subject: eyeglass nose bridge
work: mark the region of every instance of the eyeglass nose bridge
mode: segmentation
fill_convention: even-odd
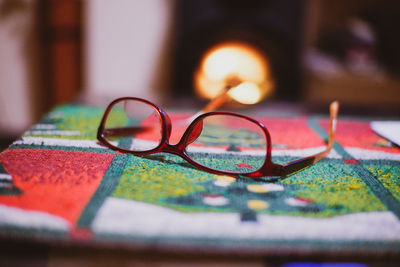
[[[170,144],[169,142],[165,142],[160,149],[161,149],[161,153],[162,152],[173,154],[180,156],[181,156],[185,153],[183,153],[185,146],[183,142],[180,142],[176,144]]]
[[[168,141],[163,143],[163,144],[160,148],[160,152],[172,154],[176,155],[182,158],[192,164],[196,166],[198,166],[199,165],[195,162],[187,155],[185,150],[186,146],[184,139],[182,138],[179,143],[175,144],[170,144]]]

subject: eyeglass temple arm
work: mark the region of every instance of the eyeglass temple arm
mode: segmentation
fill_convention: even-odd
[[[205,106],[199,111],[195,114],[186,120],[189,123],[202,114],[213,111],[217,109],[223,104],[226,102],[229,96],[228,95],[229,90],[234,87],[230,84],[229,84],[225,86],[225,87],[221,92],[220,94],[219,94],[208,102],[206,106]]]
[[[288,175],[294,173],[315,163],[322,159],[328,154],[332,147],[334,142],[334,136],[336,128],[337,118],[338,113],[339,109],[339,101],[335,101],[330,104],[330,113],[329,134],[328,143],[326,149],[323,151],[314,155],[309,156],[305,158],[293,161],[286,164],[282,166],[283,171],[284,175]]]

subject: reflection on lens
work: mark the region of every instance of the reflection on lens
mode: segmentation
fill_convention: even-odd
[[[266,155],[266,137],[261,127],[255,123],[245,119],[232,115],[211,115],[196,123],[189,134],[186,146],[186,152],[191,159],[202,165],[213,169],[237,173],[248,173],[259,170],[264,163]]]
[[[122,149],[140,152],[150,150],[155,148],[160,144],[162,137],[162,127],[161,118],[157,111],[152,106],[140,101],[134,100],[124,100],[114,104],[106,119],[105,126],[103,133],[105,139],[114,145]]]

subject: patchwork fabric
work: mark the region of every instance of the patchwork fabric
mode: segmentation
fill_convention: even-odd
[[[95,134],[105,108],[69,105],[56,108],[35,125],[0,155],[0,234],[5,235],[65,241],[85,239],[89,243],[105,242],[162,248],[167,247],[213,250],[258,251],[262,253],[298,253],[305,250],[314,253],[340,252],[383,253],[398,253],[400,249],[400,149],[370,130],[368,120],[356,118],[339,118],[334,148],[326,158],[306,169],[287,177],[267,177],[256,179],[216,175],[198,170],[179,157],[163,153],[141,156],[117,153],[98,143]],[[283,163],[323,151],[327,137],[328,117],[314,115],[308,116],[301,115],[288,117],[255,116],[270,130],[273,148],[272,154],[274,163]],[[221,164],[231,163],[230,152],[242,153],[250,164],[257,153],[251,150],[243,151],[237,146],[230,145],[228,133],[221,141],[204,136],[194,152],[199,162],[208,161],[211,155]],[[188,112],[170,113],[173,125],[171,143],[177,143],[186,127],[182,122],[192,114]],[[135,136],[139,142],[152,142],[150,135]],[[235,163],[237,168],[248,168],[247,164]],[[214,145],[204,150],[201,142]],[[258,146],[255,138],[253,148]]]

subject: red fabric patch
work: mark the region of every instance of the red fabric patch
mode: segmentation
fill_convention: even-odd
[[[92,231],[88,228],[73,228],[70,232],[70,237],[75,240],[83,241],[87,241],[92,239],[93,235]]]
[[[344,162],[347,164],[359,164],[359,161],[355,159],[344,159]]]
[[[245,163],[240,163],[236,165],[237,167],[242,168],[251,168],[252,166]]]
[[[264,124],[268,130],[271,136],[272,145],[285,145],[282,147],[273,147],[274,150],[285,149],[300,149],[321,146],[325,146],[326,144],[322,138],[310,128],[307,121],[307,117],[303,117],[287,118],[255,118]]]
[[[300,197],[295,197],[295,200],[306,204],[310,204],[314,202],[313,201],[309,199]]]
[[[370,127],[368,122],[364,122],[349,120],[342,120],[339,118],[338,120],[336,134],[335,138],[342,146],[347,147],[352,147],[383,151],[387,152],[396,153],[400,153],[400,148],[394,147],[385,147],[378,144],[383,139],[373,131]],[[329,128],[329,120],[322,120],[318,123],[327,131]]]
[[[0,154],[0,159],[5,169],[13,178],[14,185],[24,192],[20,195],[0,195],[0,203],[3,204],[28,210],[33,210],[46,212],[64,218],[73,224],[77,222],[81,213],[96,190],[103,176],[115,155],[107,154],[83,152],[53,150],[35,149],[13,149],[7,150]]]
[[[217,195],[203,194],[203,197],[212,198],[219,198],[224,196],[221,195]]]

